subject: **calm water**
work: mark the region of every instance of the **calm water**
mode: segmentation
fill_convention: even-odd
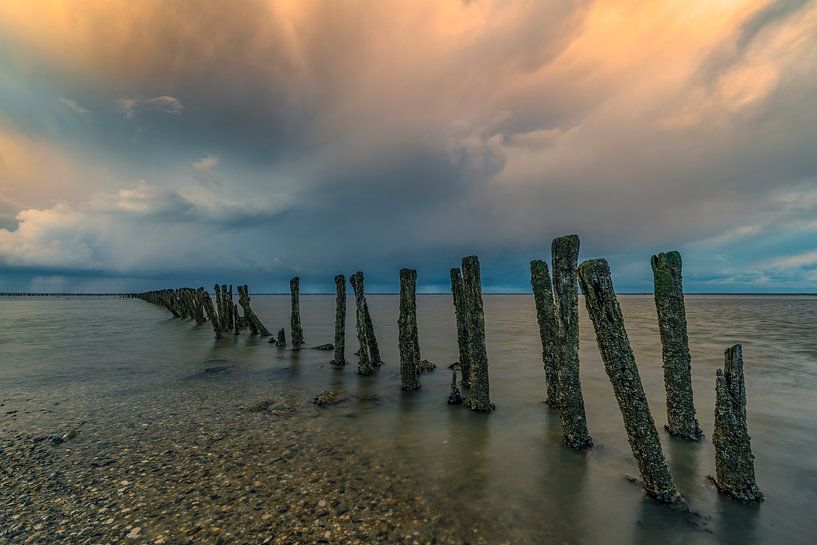
[[[583,454],[561,447],[558,414],[544,406],[544,381],[532,295],[486,296],[486,323],[492,399],[499,409],[488,417],[445,405],[451,376],[444,367],[458,358],[450,295],[427,295],[417,298],[422,355],[444,368],[424,377],[421,392],[400,394],[397,341],[397,296],[368,296],[385,365],[376,377],[357,377],[354,364],[339,372],[325,366],[332,353],[306,350],[294,354],[244,334],[215,341],[209,326],[169,319],[167,311],[140,301],[105,298],[49,299],[0,298],[0,398],[8,407],[47,399],[92,418],[105,410],[107,398],[134,399],[134,412],[145,395],[173,405],[175,389],[192,374],[215,365],[233,365],[235,370],[226,380],[201,381],[199,388],[224,389],[224,396],[277,382],[307,397],[327,388],[345,389],[354,394],[380,393],[382,404],[353,414],[342,405],[324,412],[342,434],[380,449],[384,463],[395,462],[407,468],[407,485],[439,495],[453,514],[467,504],[495,514],[510,543],[736,543],[814,544],[817,533],[817,339],[817,297],[691,296],[687,302],[696,408],[707,439],[701,444],[684,443],[660,433],[675,480],[697,517],[651,502],[624,476],[637,475],[618,408],[597,351],[591,324],[581,309],[581,375],[590,432],[597,446]],[[743,343],[746,369],[749,423],[758,481],[768,500],[759,506],[742,506],[720,496],[706,477],[715,472],[712,440],[715,368],[722,366],[723,350],[732,343]],[[660,427],[666,420],[659,342],[654,305],[650,296],[621,297],[625,320],[654,418]],[[302,295],[302,317],[308,346],[333,341],[334,297]],[[272,331],[288,323],[288,296],[254,296],[253,308]],[[350,303],[346,358],[355,361],[354,313]],[[19,415],[16,425],[38,430],[37,417]]]

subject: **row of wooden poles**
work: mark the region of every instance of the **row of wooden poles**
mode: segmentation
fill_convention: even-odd
[[[604,365],[622,414],[632,452],[641,474],[645,491],[660,502],[672,503],[682,500],[671,475],[647,401],[606,260],[597,258],[578,264],[579,238],[575,234],[556,238],[552,244],[552,277],[545,260],[531,261],[531,280],[541,341],[548,404],[560,412],[564,443],[575,450],[592,447],[593,441],[588,431],[579,374],[579,321],[577,284],[581,287]],[[703,436],[694,408],[680,253],[668,252],[651,257],[661,341],[668,416],[667,430],[672,436],[698,442]],[[746,418],[746,399],[741,345],[734,345],[725,351],[725,367],[716,371],[715,427],[712,439],[716,450],[716,485],[720,491],[740,501],[763,501],[763,495],[755,481],[754,464]],[[454,366],[449,404],[463,403],[471,411],[487,413],[496,409],[490,397],[480,266],[477,256],[467,256],[450,274],[456,322],[459,360]],[[204,288],[169,289],[135,294],[137,298],[166,307],[176,318],[194,318],[199,324],[210,320],[217,339],[230,330],[237,334],[246,329],[263,337],[271,334],[252,310],[247,285],[238,286],[239,304],[233,303],[233,286],[215,285],[215,302]],[[399,337],[401,390],[419,390],[421,367],[416,308],[416,270],[400,270]],[[358,373],[371,376],[382,363],[364,290],[363,272],[357,272],[348,278],[355,294],[356,328],[359,346]],[[333,367],[345,366],[346,278],[337,274],[334,345]],[[300,284],[298,277],[291,279],[291,347],[297,351],[304,343],[299,304]],[[287,344],[283,328],[275,340],[280,347]],[[461,376],[462,394],[457,385],[457,371]]]

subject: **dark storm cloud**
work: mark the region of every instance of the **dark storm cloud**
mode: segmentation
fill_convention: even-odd
[[[0,174],[8,181],[0,194],[0,258],[6,268],[69,279],[82,270],[95,278],[195,280],[215,274],[250,279],[269,289],[282,289],[291,273],[329,290],[331,274],[366,269],[373,289],[391,289],[400,266],[417,266],[424,287],[446,286],[448,268],[468,253],[483,256],[485,283],[493,289],[527,289],[527,260],[548,255],[551,238],[572,231],[582,235],[584,256],[609,256],[621,288],[649,290],[649,254],[673,248],[684,249],[691,288],[804,289],[813,280],[812,200],[817,193],[817,59],[817,10],[813,2],[736,3],[714,11],[709,3],[623,2],[435,2],[412,4],[381,2],[267,2],[171,4],[150,1],[131,6],[123,19],[115,3],[86,2],[76,11],[88,25],[76,25],[68,11],[0,8],[0,26],[16,54],[1,56],[7,85],[0,87],[0,100],[13,106],[0,114]],[[794,235],[784,241],[776,226],[783,222]]]

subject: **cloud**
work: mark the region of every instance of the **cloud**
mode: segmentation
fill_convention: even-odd
[[[139,113],[145,111],[152,111],[164,113],[172,115],[180,115],[186,109],[180,100],[171,96],[158,96],[153,98],[121,98],[116,101],[120,111],[128,119],[133,119]]]
[[[86,119],[91,119],[92,112],[88,109],[81,106],[76,102],[72,100],[62,97],[57,100],[70,110],[78,114],[82,117]]]
[[[486,283],[527,288],[526,261],[547,254],[551,238],[571,231],[582,235],[583,255],[610,257],[620,285],[639,290],[650,284],[649,254],[676,248],[683,249],[690,287],[806,287],[810,265],[778,261],[812,253],[817,182],[817,3],[804,1],[732,2],[619,1],[529,2],[508,0],[389,2],[246,1],[238,11],[219,3],[168,5],[148,0],[130,7],[125,19],[117,2],[84,2],[78,25],[75,6],[44,8],[0,5],[0,27],[21,63],[54,75],[52,94],[76,97],[97,117],[95,127],[64,127],[26,102],[15,103],[14,132],[53,150],[45,164],[8,169],[7,218],[26,210],[29,228],[45,221],[37,211],[63,218],[102,270],[126,271],[128,266],[194,275],[213,266],[212,255],[220,255],[219,266],[270,271],[300,270],[319,278],[360,267],[372,272],[373,282],[391,280],[398,265],[416,265],[425,281],[445,284],[447,268],[466,252],[483,255]],[[163,261],[173,245],[215,246],[213,253]],[[109,108],[113,100],[126,119],[150,118],[137,137]],[[94,214],[106,220],[104,238],[73,222],[69,210],[91,227]],[[21,70],[12,77],[19,87],[40,88],[30,73]],[[49,248],[46,237],[29,238],[34,257]],[[109,247],[139,247],[139,264]],[[151,232],[155,223],[162,243],[146,242],[137,233]],[[9,151],[6,163],[21,164]]]

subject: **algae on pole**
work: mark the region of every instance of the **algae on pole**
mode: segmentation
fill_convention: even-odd
[[[652,256],[651,264],[654,275],[654,295],[658,318],[661,339],[668,422],[665,427],[671,435],[689,440],[699,441],[703,436],[697,420],[694,406],[691,376],[691,359],[688,344],[687,326],[682,283],[682,264],[680,255],[677,250]]]
[[[736,500],[744,502],[763,502],[764,496],[755,481],[754,461],[748,431],[746,412],[746,396],[741,345],[736,344],[725,351],[725,364],[723,370],[716,370],[716,392],[715,423],[713,435],[713,442],[715,446],[716,470],[715,483],[720,491]]]
[[[579,250],[579,239],[577,235],[568,235],[552,240],[553,284],[557,322],[556,351],[556,365],[559,390],[559,404],[564,443],[575,449],[584,449],[592,446],[593,442],[588,433],[579,373],[579,344],[577,274],[577,265]]]
[[[419,367],[420,359],[416,310],[416,282],[417,274],[415,270],[405,268],[400,270],[400,293],[398,326],[399,334],[400,371],[401,381],[401,390],[416,390],[420,388],[419,375]]]
[[[582,290],[585,296],[586,306],[595,330],[598,347],[622,415],[632,452],[643,478],[643,486],[649,495],[662,502],[673,503],[681,499],[669,470],[643,388],[638,370],[625,327],[623,317],[613,286],[608,263],[603,258],[583,262],[578,270]]]
[[[533,260],[530,264],[532,286],[542,347],[542,355],[547,393],[546,403],[555,408],[559,407],[559,393],[555,353],[557,330],[557,323],[550,274],[546,262],[539,260]]]
[[[470,357],[469,353],[467,324],[464,299],[462,274],[459,268],[450,268],[451,285],[457,330],[457,337],[459,357],[459,368],[462,376],[461,383],[464,389],[470,388]]]
[[[466,404],[470,411],[489,413],[496,409],[490,401],[488,363],[485,341],[484,315],[479,261],[476,255],[462,258],[462,266],[464,305],[467,328],[470,365],[470,387]]]
[[[333,366],[340,367],[345,366],[346,362],[345,357],[345,339],[346,317],[346,292],[345,279],[343,275],[336,275],[334,279],[336,287],[336,308],[335,323],[334,346],[334,358],[331,363]]]
[[[304,344],[302,327],[300,317],[299,294],[299,287],[300,285],[298,277],[295,277],[290,280],[291,302],[291,336],[292,348],[295,350],[299,350],[300,346]]]

